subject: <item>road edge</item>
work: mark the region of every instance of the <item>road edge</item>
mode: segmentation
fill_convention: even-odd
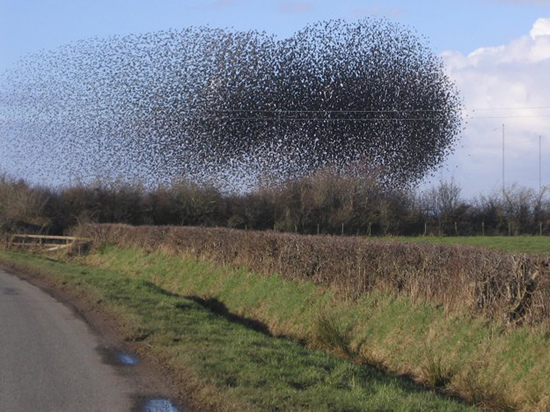
[[[63,282],[59,285],[50,275],[43,272],[38,269],[26,267],[0,258],[0,269],[38,288],[65,306],[77,317],[83,321],[94,335],[98,337],[101,343],[111,348],[130,353],[138,354],[140,361],[139,386],[148,386],[152,393],[157,393],[164,398],[168,398],[179,411],[212,411],[213,409],[206,407],[191,395],[196,388],[191,385],[159,359],[153,355],[146,344],[141,342],[129,341],[124,337],[123,326],[109,310],[101,306],[101,302],[93,302],[87,294],[75,290],[70,284]],[[143,410],[143,399],[135,399],[135,407],[131,410],[137,412]]]

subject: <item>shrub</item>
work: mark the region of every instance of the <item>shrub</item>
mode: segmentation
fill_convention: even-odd
[[[548,257],[513,254],[455,245],[400,244],[355,237],[307,236],[267,231],[262,232],[215,228],[115,225],[87,225],[83,230],[84,236],[93,238],[97,244],[112,243],[124,247],[139,248],[146,251],[160,251],[198,259],[208,259],[223,265],[242,267],[266,275],[277,273],[289,279],[309,280],[335,289],[340,295],[354,299],[372,290],[409,296],[414,300],[431,302],[450,310],[471,310],[510,325],[521,324],[539,324],[548,320],[550,312],[550,273]]]

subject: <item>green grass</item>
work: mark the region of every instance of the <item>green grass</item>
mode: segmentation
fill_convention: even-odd
[[[310,284],[286,282],[277,277],[262,278],[246,272],[213,269],[210,265],[157,255],[144,255],[139,252],[106,248],[102,253],[88,258],[87,263],[103,267],[91,267],[73,262],[60,262],[34,255],[0,251],[0,260],[39,272],[51,283],[68,286],[84,294],[117,316],[127,339],[135,341],[166,363],[175,374],[185,376],[195,389],[195,397],[216,410],[331,410],[458,411],[472,408],[421,389],[407,380],[315,350],[307,349],[294,341],[272,337],[237,322],[238,316],[249,315],[259,311],[282,331],[288,325],[294,325],[293,331],[308,331],[308,324],[315,324],[315,310],[334,304],[332,295]],[[223,316],[216,314],[197,302],[205,297]],[[345,324],[344,316],[333,315]],[[306,325],[296,326],[307,318]],[[273,307],[272,299],[279,308]]]
[[[483,406],[506,410],[513,406],[545,409],[550,398],[550,384],[543,376],[550,375],[550,359],[543,354],[550,345],[549,334],[526,327],[507,330],[482,318],[472,318],[470,313],[445,313],[443,309],[426,303],[412,302],[405,296],[385,295],[374,291],[354,301],[343,300],[331,291],[308,282],[287,281],[278,276],[260,276],[244,270],[216,267],[207,262],[199,262],[156,253],[147,254],[140,251],[108,247],[86,258],[88,264],[110,269],[136,279],[151,281],[163,288],[179,295],[191,295],[222,302],[229,312],[262,322],[274,333],[307,340],[310,344],[342,356],[349,356],[357,362],[364,362],[399,373],[407,374],[422,382],[438,386],[444,385],[446,390],[464,397]]]
[[[221,399],[218,407],[229,402],[233,409],[297,409],[365,409],[416,410],[418,403],[427,402],[421,409],[429,411],[433,402],[448,402],[429,394],[419,392],[417,387],[359,365],[369,364],[396,374],[405,374],[424,384],[439,387],[483,407],[498,410],[550,410],[550,359],[547,355],[550,336],[544,328],[517,327],[509,329],[468,313],[446,313],[442,308],[428,303],[414,302],[404,295],[389,295],[373,291],[356,300],[345,300],[331,290],[303,281],[288,281],[276,275],[261,276],[242,269],[215,266],[209,262],[184,259],[180,257],[105,246],[79,261],[87,267],[68,263],[53,263],[37,257],[0,253],[0,258],[47,268],[56,266],[56,283],[70,279],[69,283],[90,288],[87,293],[100,294],[110,309],[130,325],[129,335],[144,341],[188,376],[190,371],[195,380],[206,394],[203,399]],[[309,351],[287,339],[275,339],[228,321],[238,319],[269,329],[273,335],[282,335],[307,342],[310,348],[322,349],[333,357],[317,351]],[[190,305],[205,316],[213,316],[226,326],[213,325],[196,317],[182,319],[177,308],[180,303],[185,306]],[[317,360],[308,361],[296,370],[282,371],[300,365],[305,354],[325,358],[339,366],[320,367]],[[115,287],[120,282],[141,286],[131,299]],[[155,315],[155,293],[162,299],[163,312]],[[206,302],[208,307],[225,316],[216,316],[195,301]],[[212,362],[209,352],[219,352],[222,359]],[[427,400],[410,400],[412,395],[434,397]],[[354,376],[351,380],[341,382],[339,376]],[[392,394],[394,383],[399,388],[396,395]],[[328,389],[333,385],[337,385],[334,394]],[[464,406],[451,403],[451,409]]]
[[[550,254],[550,237],[546,236],[488,236],[454,237],[439,237],[427,236],[425,237],[400,237],[384,238],[392,241],[414,243],[439,244],[457,244],[487,248],[492,249],[502,250],[515,253]]]

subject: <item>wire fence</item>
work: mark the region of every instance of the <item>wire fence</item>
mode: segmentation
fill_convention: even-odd
[[[469,222],[425,220],[416,222],[389,221],[384,223],[375,222],[357,225],[343,223],[337,224],[305,223],[299,224],[290,224],[282,222],[278,222],[273,225],[273,230],[281,232],[290,232],[298,234],[317,235],[364,236],[370,237],[401,236],[435,236],[439,237],[462,236],[550,236],[550,223],[542,221],[528,224],[511,221],[482,221],[473,223]],[[259,230],[251,225],[246,224],[239,229],[251,230]]]

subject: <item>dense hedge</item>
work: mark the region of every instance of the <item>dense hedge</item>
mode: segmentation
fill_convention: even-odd
[[[114,244],[124,247],[138,248],[149,252],[158,251],[214,261],[219,264],[243,267],[265,275],[277,273],[288,279],[308,280],[331,287],[346,297],[356,298],[373,289],[389,293],[403,294],[419,301],[425,301],[441,305],[448,310],[469,310],[503,322],[508,325],[521,323],[538,324],[546,322],[550,317],[550,275],[549,260],[545,257],[511,254],[463,246],[406,244],[370,240],[357,237],[311,236],[278,233],[271,231],[261,232],[214,228],[151,226],[136,227],[120,225],[88,225],[81,227],[82,235],[92,237],[97,244]]]

